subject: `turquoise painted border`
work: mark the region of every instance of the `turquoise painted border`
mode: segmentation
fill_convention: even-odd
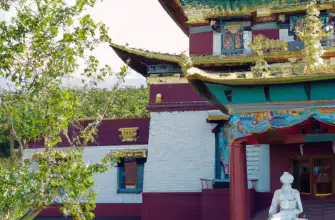
[[[122,194],[120,193],[129,194],[139,194],[143,191],[144,173],[144,163],[137,163],[137,180],[136,185],[139,185],[140,187],[141,188],[131,189],[126,189],[123,182],[122,181],[122,177],[124,173],[124,166],[117,167],[118,171],[117,172],[117,193]],[[140,183],[138,183],[140,174],[142,178]]]

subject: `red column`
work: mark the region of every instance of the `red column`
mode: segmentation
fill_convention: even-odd
[[[244,144],[240,142],[236,141],[231,144],[229,149],[230,171],[230,220],[249,220],[250,218],[248,209],[247,185],[246,161],[246,149]]]

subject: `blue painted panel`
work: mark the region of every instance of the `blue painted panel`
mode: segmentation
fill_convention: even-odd
[[[137,175],[136,188],[142,190],[143,188],[144,172],[144,163],[138,163],[137,166]]]
[[[125,171],[124,166],[120,166],[119,168],[118,166],[118,189],[124,189],[125,187]]]
[[[215,148],[215,178],[217,179],[221,179],[221,168],[220,151],[220,142],[219,137],[220,139],[220,134],[221,132],[215,134],[215,140],[216,138],[215,145],[216,145]]]
[[[249,103],[262,103],[266,102],[266,100],[264,92],[264,87],[262,86],[252,86],[248,87],[237,87],[233,88],[232,95],[232,104],[244,103],[248,104]]]
[[[205,85],[207,85],[209,89],[220,102],[224,104],[237,104],[246,103],[244,104],[251,103],[262,103],[266,102],[266,99],[264,93],[264,88],[261,86],[256,87],[249,86],[251,87],[232,87],[223,85],[211,84],[209,83]],[[233,101],[229,102],[225,93],[225,91],[229,91],[227,90],[232,90],[232,100]]]
[[[156,65],[148,65],[147,68],[147,72],[151,74],[154,73],[181,73],[181,69],[182,68],[167,64],[160,64]]]
[[[291,41],[293,42],[288,42],[288,50],[300,50],[304,48],[304,41]]]
[[[329,81],[325,82],[313,82],[309,88],[306,83],[289,84],[281,85],[268,85],[269,93],[268,100],[264,91],[265,90],[263,85],[257,86],[230,86],[217,84],[205,83],[210,91],[221,103],[225,105],[234,104],[247,104],[258,103],[281,102],[292,102],[314,100],[335,100],[335,81]],[[308,94],[311,94],[309,99]]]
[[[212,93],[221,103],[226,104],[231,104],[227,99],[227,98],[224,93],[226,91],[228,91],[232,89],[232,87],[231,86],[221,85],[216,84],[206,83],[207,86]]]
[[[117,193],[125,193],[134,194],[138,194],[142,192],[142,189],[119,189],[118,188]]]
[[[269,23],[257,24],[251,27],[252,30],[265,30],[274,29],[278,29],[279,27],[277,23],[278,22],[267,22]]]
[[[219,131],[216,135],[216,160],[216,164],[215,168],[216,168],[215,178],[218,179],[224,179],[229,182],[229,153],[228,140],[225,134],[224,127],[222,126]]]
[[[312,84],[311,88],[311,100],[331,100],[335,99],[335,82],[327,82],[323,83],[318,83]]]
[[[213,31],[212,27],[208,25],[208,26],[192,27],[189,29],[189,33],[191,34],[195,34],[200,33],[209,32]]]
[[[279,85],[271,86],[270,89],[270,98],[271,102],[278,102],[297,101],[304,101],[308,100],[308,97],[305,90],[304,84],[292,84],[290,85]]]
[[[317,135],[308,135],[307,133],[306,138],[306,140],[304,140],[308,143],[315,142],[324,142],[335,141],[335,135],[328,134],[324,135],[321,134]]]
[[[235,49],[233,50],[223,50],[222,49],[221,54],[225,55],[226,54],[240,54],[244,52],[244,49]]]

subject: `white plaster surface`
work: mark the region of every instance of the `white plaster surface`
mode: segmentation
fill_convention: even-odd
[[[142,203],[142,195],[138,194],[117,194],[117,168],[110,166],[108,170],[102,174],[97,174],[94,176],[94,180],[97,186],[95,191],[98,193],[96,201],[98,203]],[[106,154],[112,150],[116,150],[123,149],[121,150],[130,149],[147,149],[147,145],[131,145],[127,146],[112,146],[86,147],[83,152],[83,160],[86,162],[97,162],[101,160]],[[24,152],[24,157],[27,158],[31,157],[34,153],[42,149],[26,149]],[[55,148],[55,149],[60,149],[64,150],[66,148]],[[146,163],[143,168],[146,169]]]
[[[244,53],[250,53],[252,52],[249,46],[252,42],[252,32],[250,31],[243,31],[243,41]]]
[[[165,112],[159,113],[155,112],[151,113],[149,142],[148,151],[148,159],[145,166],[144,181],[144,192],[197,192],[201,191],[201,185],[200,178],[210,179],[214,179],[215,165],[215,136],[211,131],[215,125],[205,123],[209,113],[214,111],[200,111],[198,112]]]
[[[252,184],[250,180],[251,179],[258,179],[255,190],[258,192],[270,192],[270,150],[269,145],[265,144],[267,145],[247,145],[247,164],[248,184],[248,188],[250,189],[252,188]],[[249,150],[252,149],[256,149],[252,151]]]
[[[213,32],[213,55],[216,56],[221,55],[222,39],[222,35],[221,33]]]

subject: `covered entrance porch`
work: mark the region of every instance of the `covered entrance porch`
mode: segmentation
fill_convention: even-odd
[[[302,216],[311,219],[319,202],[329,201],[328,206],[335,208],[333,201],[335,193],[334,168],[334,158],[335,125],[329,121],[321,108],[307,110],[314,113],[310,116],[304,115],[306,110],[297,111],[299,110],[288,111],[284,114],[280,115],[277,113],[271,112],[269,113],[274,114],[265,120],[259,117],[260,113],[255,111],[246,116],[236,115],[231,118],[229,127],[230,143],[230,182],[232,197],[234,192],[240,197],[241,201],[252,201],[244,207],[239,206],[240,210],[247,210],[243,219],[267,219],[269,209],[274,192],[281,188],[280,177],[284,172],[289,172],[296,178],[292,187],[300,191],[304,206],[304,212]],[[254,182],[255,194],[252,200],[238,193],[241,191],[246,192],[248,184],[250,190],[250,182]],[[247,149],[251,147],[260,149],[251,151]],[[230,200],[237,200],[236,196]],[[311,210],[306,211],[310,206]],[[268,165],[268,169],[264,168]],[[334,214],[332,219],[335,219]],[[294,113],[296,116],[292,117]]]
[[[330,198],[333,194],[333,183],[322,183],[313,177],[314,165],[326,167],[330,160],[317,160],[316,156],[324,156],[328,157],[334,155],[333,149],[335,116],[335,95],[334,91],[335,79],[324,79],[320,75],[310,76],[270,77],[260,78],[254,77],[242,79],[236,78],[226,78],[197,69],[192,69],[186,77],[197,91],[224,113],[230,116],[229,124],[226,128],[229,148],[230,205],[230,220],[250,220],[255,212],[262,210],[259,204],[262,200],[257,194],[250,201],[247,194],[249,181],[258,182],[254,185],[260,184],[261,180],[256,178],[249,179],[258,175],[249,175],[247,169],[248,162],[247,145],[254,145],[265,144],[269,147],[268,165],[261,164],[260,168],[269,167],[271,176],[267,183],[271,186],[263,187],[262,196],[268,195],[269,199],[264,209],[270,206],[273,192],[281,187],[279,176],[283,175],[282,171],[293,173],[297,176],[305,191],[310,187],[310,195],[305,195],[311,199],[317,201],[322,198]],[[307,155],[307,149],[319,149],[319,147],[308,147],[308,144],[329,143],[328,148],[329,152],[323,155]],[[291,150],[289,145],[297,146],[296,154],[285,159],[286,166],[273,164],[278,159],[283,158],[283,154]],[[272,153],[276,146],[282,145],[282,150],[278,152],[276,159]],[[311,156],[307,162],[298,160],[303,156]],[[258,156],[259,160],[265,158],[265,150],[263,155]],[[309,185],[306,177],[310,176]],[[331,195],[323,192],[332,192]],[[257,173],[257,168],[252,169]]]

